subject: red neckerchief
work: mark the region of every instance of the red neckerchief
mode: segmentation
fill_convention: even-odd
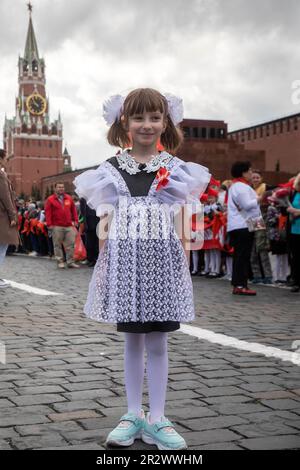
[[[239,182],[246,184],[250,186],[252,185],[245,179],[246,178],[240,177],[238,178],[234,178],[232,181],[233,184]]]

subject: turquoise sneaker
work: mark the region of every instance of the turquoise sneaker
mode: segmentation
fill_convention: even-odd
[[[163,417],[158,421],[152,424],[149,423],[149,413],[148,413],[144,423],[144,426],[142,434],[142,439],[144,443],[151,444],[155,444],[159,450],[179,450],[186,449],[187,445],[184,439],[175,431],[174,426],[167,418]]]
[[[145,419],[144,413],[142,410],[142,418],[133,413],[128,413],[123,415],[120,419],[118,426],[110,432],[108,436],[106,441],[106,445],[121,446],[129,446],[133,444],[136,439],[141,438],[143,428]]]

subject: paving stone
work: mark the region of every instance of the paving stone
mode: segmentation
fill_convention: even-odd
[[[240,441],[239,444],[246,449],[253,450],[277,450],[292,449],[299,450],[300,446],[300,436],[290,435],[283,436],[275,436],[258,438],[246,439]]]
[[[291,411],[277,411],[279,410],[274,411],[269,409],[270,410],[262,413],[253,413],[250,415],[244,415],[246,419],[247,419],[252,423],[259,423],[267,421],[277,422],[286,424],[294,427],[298,421],[300,427],[300,421],[298,415],[290,412]]]
[[[16,405],[10,401],[6,399],[0,399],[0,411],[2,407],[3,408],[12,407]],[[2,393],[1,395],[3,396]],[[1,410],[0,413],[1,415]]]
[[[90,390],[97,389],[97,390],[106,388],[114,388],[114,383],[110,382],[105,385],[104,381],[100,382],[95,381],[93,382],[89,382],[83,381],[85,382],[73,383],[64,383],[63,385],[64,391],[68,391],[73,392],[84,390]]]
[[[231,370],[225,370],[211,371],[205,372],[203,371],[199,372],[200,375],[206,378],[214,378],[225,377],[240,376],[241,374],[241,372],[235,370],[229,369]]]
[[[212,408],[212,407],[205,406],[201,406],[185,409],[181,409],[179,408],[175,410],[168,407],[168,402],[166,408],[166,413],[169,418],[173,420],[180,420],[178,421],[194,418],[210,417],[217,416],[217,414]]]
[[[31,449],[36,448],[41,448],[49,445],[58,446],[66,445],[67,444],[66,440],[56,434],[52,433],[48,435],[36,436],[24,437],[17,439],[12,439],[11,442],[13,446],[19,450]]]
[[[298,430],[290,426],[287,426],[279,422],[270,422],[266,421],[264,422],[237,426],[233,426],[231,429],[241,435],[248,438],[269,436],[276,435],[284,435],[297,434]]]
[[[240,378],[233,377],[235,378],[227,378],[207,379],[202,379],[205,386],[210,387],[220,387],[235,386],[240,386],[240,385],[242,382]]]
[[[250,413],[261,412],[261,413],[269,411],[269,408],[265,407],[260,404],[246,403],[248,404],[237,404],[211,405],[212,409],[219,413],[227,415],[227,414],[238,415],[242,415]]]
[[[189,447],[189,450],[199,450],[203,451],[210,450],[242,450],[242,447],[230,442],[227,442],[223,443],[215,443],[204,445],[192,447]]]
[[[0,440],[1,440],[14,437],[19,437],[17,432],[11,427],[6,427],[8,428],[0,428]]]
[[[76,410],[78,411],[73,411],[61,413],[53,413],[48,415],[49,419],[56,422],[60,421],[77,420],[87,418],[93,418],[98,416],[96,412],[92,410]]]
[[[12,397],[11,399],[16,405],[20,406],[27,405],[55,403],[58,402],[67,401],[65,400],[67,399],[60,395],[56,394],[48,394],[44,393],[46,394],[28,395],[23,395],[19,397]]]
[[[22,413],[24,414],[19,413],[12,416],[1,417],[0,425],[0,429],[2,427],[14,426],[19,425],[29,424],[42,423],[48,422],[50,420],[44,415],[35,415],[28,413]]]
[[[42,385],[44,386],[28,387],[19,387],[17,392],[21,395],[29,395],[48,394],[63,392],[66,390],[60,386],[54,385]]]
[[[224,387],[226,386],[222,387],[202,387],[197,389],[197,393],[198,392],[202,394],[206,397],[222,397],[228,395],[239,395],[244,392],[239,387],[233,386]]]
[[[290,399],[296,398],[294,393],[287,391],[281,390],[277,390],[279,391],[264,392],[254,393],[253,396],[254,398],[261,399],[267,399],[265,400],[271,399],[269,400],[275,399],[288,398],[292,398]]]
[[[64,432],[69,432],[82,431],[82,427],[78,423],[74,421],[65,421],[61,422],[49,422],[45,424],[28,425],[20,426],[15,427],[17,433],[22,436],[42,435],[43,434],[58,433],[62,434]],[[1,435],[1,427],[0,429],[0,437]]]
[[[9,441],[3,440],[5,439],[0,439],[0,450],[12,450],[12,448],[8,442]]]
[[[69,400],[75,400],[94,399],[101,400],[101,404],[104,401],[108,403],[111,401],[109,400],[114,400],[119,397],[116,397],[113,391],[105,389],[101,389],[95,388],[97,389],[89,390],[83,390],[72,392],[68,392],[63,395]]]
[[[241,384],[240,387],[242,389],[251,392],[259,392],[278,391],[282,391],[282,387],[281,386],[270,383],[260,382],[261,383],[256,383],[248,384],[250,383],[245,384]]]
[[[92,440],[94,444],[100,445],[104,445],[107,437],[109,433],[112,429],[112,427],[106,429],[100,427],[93,429],[76,431],[74,432],[64,432],[62,433],[65,439],[73,445],[78,445],[82,444],[86,440]]]
[[[275,410],[291,410],[300,409],[300,402],[295,400],[287,399],[275,399],[273,400],[261,400],[261,403]]]
[[[218,416],[216,417],[211,417],[207,418],[203,417],[199,418],[185,420],[183,423],[186,428],[193,431],[200,431],[204,430],[217,429],[228,428],[235,425],[243,424],[247,424],[247,420],[239,417],[240,416]]]
[[[52,405],[52,407],[55,411],[60,412],[65,412],[81,410],[86,410],[99,409],[100,405],[96,402],[92,400],[79,400],[77,401],[69,401],[61,403],[56,403]]]
[[[74,445],[55,447],[44,447],[39,449],[42,450],[71,450],[69,451],[76,450],[105,450],[103,446],[102,448],[101,446],[94,443],[87,443],[85,444],[78,445]]]
[[[210,397],[212,398],[205,397],[204,396],[203,401],[209,404],[216,404],[223,403],[221,404],[240,403],[253,402],[253,398],[243,395],[229,395],[231,396],[217,397]]]
[[[190,446],[199,445],[213,443],[217,442],[219,443],[231,441],[237,441],[240,436],[232,431],[225,429],[215,429],[213,430],[204,431],[198,432],[189,432],[185,433],[184,437],[189,447]]]

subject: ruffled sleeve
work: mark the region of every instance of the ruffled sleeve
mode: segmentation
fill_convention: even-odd
[[[111,212],[118,201],[119,195],[118,186],[113,176],[106,167],[105,162],[104,162],[95,170],[88,170],[76,177],[73,182],[75,190],[79,197],[85,199],[89,207],[95,210],[98,217]]]
[[[205,190],[211,178],[211,175],[206,167],[193,162],[187,162],[181,161],[175,168],[170,170],[170,174],[168,177],[168,183],[162,188],[155,192],[155,196],[159,199],[159,201],[170,205],[177,204],[182,205],[189,201],[195,200],[199,200],[200,197]]]

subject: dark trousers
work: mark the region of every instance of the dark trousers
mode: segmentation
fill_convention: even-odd
[[[254,237],[253,232],[249,232],[248,229],[237,229],[229,232],[230,238],[230,245],[234,248],[233,259],[232,286],[236,287],[238,286],[243,287],[247,287],[247,284],[249,276],[249,272],[251,253],[253,242]]]
[[[300,287],[300,235],[294,234],[290,234],[290,246],[291,264],[293,280],[294,280],[296,285]]]
[[[93,230],[85,232],[85,238],[87,254],[87,258],[89,262],[96,262],[98,257],[99,251],[99,240],[96,233],[96,230]]]

